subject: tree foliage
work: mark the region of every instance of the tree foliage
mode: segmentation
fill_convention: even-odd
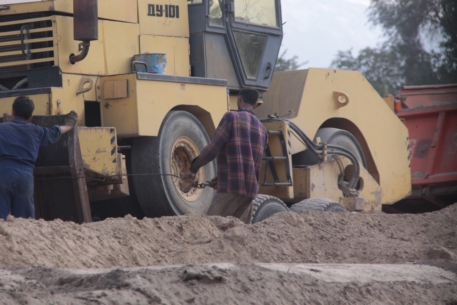
[[[278,58],[276,63],[275,70],[276,71],[281,71],[296,70],[307,63],[308,62],[299,63],[298,60],[298,56],[293,56],[292,58],[286,59],[285,56],[288,50],[284,50]]]
[[[372,24],[381,26],[387,39],[385,43],[376,48],[364,48],[357,56],[353,56],[351,50],[339,52],[331,65],[340,68],[360,70],[373,85],[380,94],[395,93],[403,85],[416,85],[450,83],[457,83],[457,0],[372,0],[369,9],[369,19]]]

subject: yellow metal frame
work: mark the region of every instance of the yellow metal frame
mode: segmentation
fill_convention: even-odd
[[[36,115],[49,115],[50,113],[50,94],[45,93],[43,94],[37,94],[30,97],[34,100],[35,109],[33,114]],[[14,97],[9,97],[0,99],[0,115],[6,112],[10,114],[11,114],[12,110],[12,105],[17,96],[12,96]]]
[[[296,115],[290,119],[312,139],[320,127],[332,127],[347,130],[356,136],[362,147],[368,163],[367,171],[373,179],[365,182],[366,188],[375,190],[380,202],[384,204],[391,204],[407,196],[411,190],[411,180],[408,156],[408,132],[406,128],[386,103],[373,88],[360,72],[325,69],[310,69],[296,71],[278,72],[274,74],[272,84],[269,91],[264,94],[263,99],[264,103],[275,103],[275,108],[259,108],[260,112],[270,109],[279,113],[287,113],[289,105],[299,105]],[[291,153],[295,154],[307,148],[291,133]],[[293,87],[297,91],[292,94],[286,85],[295,82],[302,82],[300,86]],[[336,171],[333,175],[337,176],[340,172]],[[293,96],[295,100],[286,100]],[[373,186],[367,185],[373,182]]]
[[[138,23],[138,17],[137,13],[138,9],[137,4],[137,0],[116,0],[116,5],[113,5],[113,0],[98,0],[98,15],[100,19],[113,20],[132,23]],[[43,0],[30,3],[24,3],[10,4],[10,10],[5,10],[0,12],[0,15],[11,15],[27,13],[48,12],[60,12],[69,14],[73,14],[73,0]]]

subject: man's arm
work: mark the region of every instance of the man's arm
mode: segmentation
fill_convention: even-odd
[[[232,118],[229,112],[223,118],[220,123],[208,145],[206,146],[197,158],[197,159],[193,161],[190,170],[191,172],[196,173],[200,167],[205,165],[217,157],[221,148],[228,142],[230,138],[230,134],[232,123]]]
[[[69,131],[73,129],[74,127],[70,125],[62,125],[60,126],[59,126],[61,130],[61,134],[64,134]]]
[[[230,138],[230,134],[232,123],[232,118],[230,113],[226,113],[220,123],[208,145],[207,145],[196,159],[194,159],[190,168],[183,176],[183,180],[191,182],[195,179],[195,175],[199,168],[205,165],[217,157],[221,148],[228,142]]]
[[[67,114],[64,120],[65,125],[60,125],[62,126],[55,125],[52,127],[41,127],[42,133],[41,139],[40,146],[46,146],[55,143],[60,139],[61,135],[66,133],[74,128],[78,120],[78,114],[74,111],[72,111],[68,114]]]

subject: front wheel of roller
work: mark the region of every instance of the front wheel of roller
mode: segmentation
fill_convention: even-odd
[[[210,188],[199,189],[193,188],[187,190],[179,177],[190,168],[191,162],[203,149],[209,142],[209,138],[204,128],[195,116],[185,111],[171,111],[164,119],[158,137],[145,137],[135,138],[132,144],[132,159],[133,183],[137,198],[146,216],[151,217],[179,215],[194,213],[206,213],[216,192]],[[212,161],[197,172],[197,181],[202,183],[216,176],[216,163]]]

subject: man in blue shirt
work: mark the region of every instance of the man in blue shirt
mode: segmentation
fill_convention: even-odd
[[[4,123],[0,124],[0,217],[5,220],[10,212],[14,217],[35,218],[35,210],[33,197],[34,189],[34,180],[33,171],[40,147],[55,143],[60,139],[61,135],[73,129],[77,122],[77,114],[73,111],[68,114],[65,119],[65,125],[61,126],[56,125],[48,128],[28,123],[32,116],[34,109],[34,104],[32,100],[24,96],[20,96],[13,101],[12,110],[12,116],[4,115]]]

